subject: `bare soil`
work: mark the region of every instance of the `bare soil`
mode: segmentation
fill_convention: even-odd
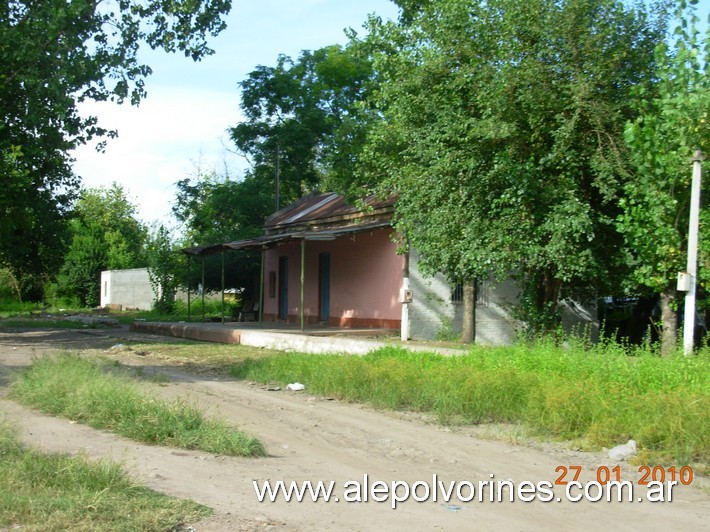
[[[577,452],[558,444],[519,439],[516,444],[481,438],[482,428],[449,428],[428,422],[420,416],[376,411],[366,407],[312,396],[306,391],[273,390],[253,383],[230,379],[208,372],[195,372],[147,354],[110,348],[125,340],[169,342],[177,340],[140,335],[121,328],[102,330],[46,330],[18,331],[0,330],[0,415],[16,425],[24,443],[43,450],[117,459],[149,487],[168,494],[191,499],[215,509],[214,518],[184,525],[198,531],[245,530],[529,530],[580,529],[707,530],[710,513],[707,479],[698,479],[690,486],[675,487],[672,503],[637,502],[646,490],[635,484],[634,502],[567,502],[562,487],[557,485],[552,502],[503,502],[448,500],[417,502],[411,499],[392,510],[390,501],[349,503],[342,498],[346,482],[369,480],[370,487],[376,481],[432,482],[433,474],[447,486],[450,481],[466,481],[509,480],[520,482],[556,481],[558,466],[582,465],[581,481],[594,480],[599,465],[617,466],[602,453]],[[167,377],[164,384],[151,384],[155,392],[167,398],[186,398],[261,439],[270,454],[265,459],[234,458],[168,448],[143,445],[60,418],[47,416],[18,405],[4,397],[13,371],[30,364],[34,355],[65,350],[98,353]],[[252,481],[266,481],[335,481],[340,502],[285,502],[281,496],[276,502],[258,502]],[[639,481],[637,466],[622,463],[622,480]]]

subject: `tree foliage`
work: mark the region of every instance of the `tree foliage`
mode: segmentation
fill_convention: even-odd
[[[254,176],[248,176],[238,182],[213,174],[200,175],[194,180],[186,179],[179,182],[173,214],[183,226],[183,247],[210,244],[216,244],[254,237],[261,234],[265,217],[272,212],[273,198],[271,184]],[[241,251],[230,251],[225,254],[225,288],[244,288],[248,297],[254,296],[258,287],[258,277],[260,258],[252,253]],[[196,259],[189,279],[185,280],[186,266],[182,264],[183,272],[178,274],[184,285],[194,289],[202,282],[202,260],[206,261],[204,289],[214,291],[222,289],[222,258],[219,254]]]
[[[529,324],[552,327],[562,287],[596,287],[609,278],[609,273],[622,264],[620,238],[614,226],[618,197],[626,162],[623,132],[625,122],[635,116],[629,102],[630,88],[649,79],[653,72],[653,48],[663,35],[663,19],[654,19],[642,5],[631,6],[615,0],[535,0],[523,3],[512,0],[495,0],[483,3],[455,0],[419,4],[408,24],[374,24],[373,40],[379,40],[382,51],[374,66],[383,78],[377,102],[386,119],[376,126],[365,150],[364,170],[379,173],[384,191],[398,193],[396,226],[423,255],[423,264],[430,271],[445,271],[452,279],[462,281],[515,271],[521,275],[525,289],[522,302]]]
[[[353,168],[357,153],[365,138],[367,112],[358,106],[372,89],[372,65],[366,49],[352,34],[353,40],[348,47],[333,45],[314,51],[303,51],[297,60],[283,55],[279,56],[275,67],[259,66],[241,84],[241,106],[247,120],[232,128],[231,135],[239,151],[245,154],[252,164],[249,175],[261,181],[273,183],[277,164],[280,178],[281,205],[285,205],[320,185],[330,188],[349,188],[353,181]]]
[[[710,150],[710,29],[703,36],[698,28],[699,20],[694,7],[682,1],[677,8],[675,32],[670,42],[660,42],[656,50],[656,71],[652,82],[636,87],[634,105],[639,117],[628,123],[625,132],[632,159],[634,177],[626,182],[620,204],[622,210],[617,220],[619,229],[623,234],[630,257],[631,271],[628,285],[632,290],[662,295],[664,352],[672,349],[675,343],[675,312],[672,308],[677,272],[686,270],[687,239],[690,200],[691,160],[694,150],[701,149],[707,154]],[[705,209],[702,214],[701,238],[699,260],[699,287],[707,292],[710,261],[710,239],[706,233],[710,219]],[[705,196],[710,189],[707,178],[704,182]]]
[[[146,244],[146,259],[150,284],[156,296],[153,308],[162,313],[169,313],[173,311],[175,306],[175,294],[183,279],[186,265],[184,260],[179,251],[179,247],[173,239],[168,229],[163,225],[159,225],[151,230],[148,236]]]
[[[68,205],[74,195],[72,189],[76,182],[65,173],[61,185],[49,175],[44,179],[44,166],[34,169],[27,168],[26,149],[11,144],[6,150],[0,147],[0,265],[10,270],[19,283],[23,297],[32,300],[41,300],[42,284],[52,276],[62,263],[65,242],[68,235],[65,220]],[[0,144],[4,128],[0,124]]]
[[[21,278],[52,275],[61,261],[64,223],[79,186],[79,179],[72,173],[69,151],[78,145],[111,133],[99,126],[96,117],[81,115],[76,104],[85,100],[129,102],[136,104],[145,96],[144,81],[151,71],[137,59],[140,45],[172,52],[178,51],[195,60],[211,53],[205,40],[225,28],[222,16],[230,10],[230,0],[119,0],[108,2],[89,0],[11,0],[0,5],[0,107],[3,117],[0,129],[0,260]]]
[[[250,177],[239,180],[234,180],[212,173],[198,175],[195,179],[185,179],[178,182],[175,202],[172,208],[173,215],[184,226],[184,238],[189,245],[211,244],[252,237],[260,235],[265,217],[271,212],[272,191],[269,183]]]
[[[416,16],[422,12],[425,7],[432,3],[433,0],[392,0],[400,9],[400,22],[407,24],[411,23]]]
[[[100,271],[105,270],[145,267],[146,260],[144,247],[147,236],[147,229],[136,217],[136,208],[126,196],[123,188],[114,183],[110,188],[82,189],[73,216],[69,223],[71,237],[68,249],[59,276],[59,293],[66,297],[76,297],[82,306],[98,306],[100,299]]]

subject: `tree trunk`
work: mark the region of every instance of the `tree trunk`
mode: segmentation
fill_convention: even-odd
[[[562,283],[555,275],[552,271],[548,270],[543,273],[536,273],[534,278],[535,288],[534,309],[530,309],[535,313],[529,316],[529,325],[531,325],[535,336],[544,335],[553,331],[558,327],[559,323],[557,314],[560,292]]]
[[[465,282],[463,285],[463,315],[462,334],[461,341],[465,343],[471,343],[475,342],[476,331],[475,330],[476,326],[475,322],[476,316],[475,299],[476,301],[476,284],[474,280],[473,282]]]
[[[662,332],[661,330],[661,355],[666,356],[672,353],[676,347],[677,339],[677,312],[670,306],[676,294],[675,286],[668,286],[661,294],[660,298],[661,306]]]

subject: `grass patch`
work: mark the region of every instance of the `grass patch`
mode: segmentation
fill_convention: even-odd
[[[14,432],[5,425],[0,424],[0,476],[2,483],[0,494],[0,528],[17,528],[37,530],[173,530],[182,524],[199,520],[212,514],[211,509],[188,500],[181,500],[158,493],[137,483],[118,464],[107,461],[92,461],[83,456],[73,457],[56,454],[47,454],[24,448],[17,440]]]
[[[212,453],[235,456],[265,456],[265,450],[258,440],[239,431],[222,421],[206,417],[202,411],[184,401],[166,402],[155,399],[141,390],[136,381],[124,374],[109,371],[98,362],[85,359],[73,354],[67,354],[53,358],[42,358],[35,361],[30,368],[19,373],[10,389],[10,397],[26,405],[37,408],[49,414],[63,416],[94,427],[108,430],[125,437],[150,444],[172,446],[187,449],[197,449]]]
[[[10,317],[20,315],[27,315],[40,310],[40,306],[36,303],[26,302],[20,302],[9,298],[5,298],[0,295],[0,318]]]
[[[603,345],[587,349],[580,347],[564,348],[549,344],[490,348],[476,347],[467,355],[452,357],[388,347],[363,357],[286,354],[242,361],[232,366],[230,372],[235,377],[280,384],[297,381],[305,384],[310,392],[368,404],[381,408],[433,413],[443,422],[474,423],[495,422],[518,423],[543,436],[581,441],[590,447],[612,446],[632,438],[638,442],[646,459],[661,463],[707,463],[710,456],[710,425],[706,422],[710,407],[710,353],[706,350],[693,358],[680,355],[662,358],[646,349],[628,350],[615,345]]]
[[[148,321],[173,322],[184,321],[188,321],[188,314],[190,317],[190,321],[197,323],[202,321],[203,313],[207,321],[220,320],[223,312],[225,321],[232,321],[241,305],[235,302],[225,301],[224,310],[222,307],[221,299],[206,299],[204,308],[203,310],[201,298],[195,296],[190,303],[190,312],[188,313],[187,301],[178,300],[174,302],[174,306],[172,311],[166,312],[154,309],[150,310],[128,311],[119,311],[112,313],[112,317],[116,318],[122,323],[130,324],[136,319]]]
[[[62,306],[48,306],[39,302],[19,302],[12,299],[4,298],[0,294],[0,319],[11,318],[30,318],[37,315],[45,315],[62,316],[71,313],[91,312],[91,308],[81,308],[71,304]]]
[[[252,358],[259,358],[261,354],[272,355],[283,353],[281,351],[271,350],[235,344],[211,343],[189,340],[185,340],[177,342],[156,343],[137,342],[125,344],[135,350],[139,350],[148,353],[154,357],[180,363],[202,363],[215,364],[222,363],[226,365],[233,363],[235,359]]]

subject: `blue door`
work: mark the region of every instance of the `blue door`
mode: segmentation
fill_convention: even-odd
[[[283,320],[288,320],[288,256],[283,256],[279,258],[279,318]]]
[[[319,297],[320,319],[321,321],[328,322],[330,313],[330,253],[323,253],[319,255]]]

